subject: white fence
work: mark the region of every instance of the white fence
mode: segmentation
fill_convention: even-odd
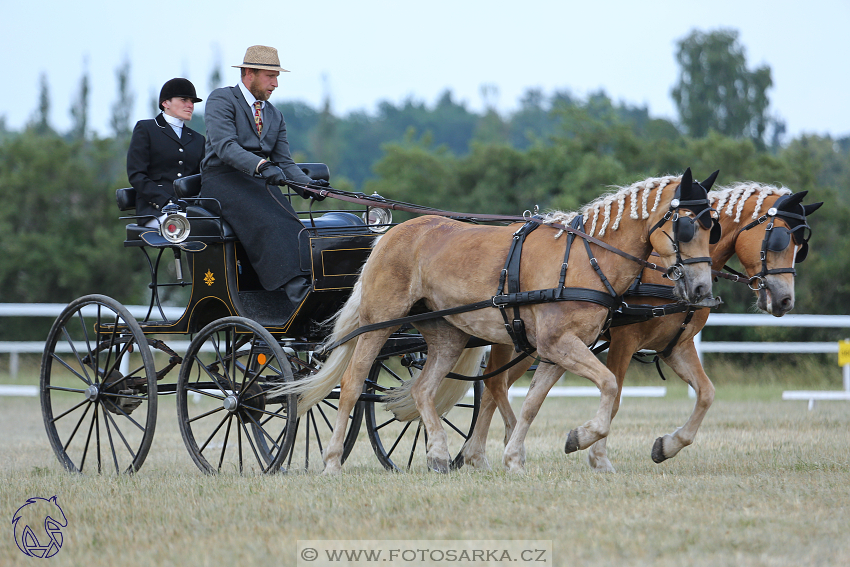
[[[706,326],[759,326],[782,327],[833,328],[847,329],[850,337],[850,315],[819,315],[789,314],[780,318],[759,314],[724,314],[712,313],[708,319]],[[838,353],[838,342],[744,342],[702,341],[700,332],[695,338],[695,344],[701,361],[705,353]],[[0,317],[57,317],[67,304],[0,304]],[[10,357],[9,367],[10,375],[14,377],[18,371],[18,353],[42,353],[45,343],[36,341],[0,341],[0,353],[8,353]],[[850,399],[850,368],[844,367],[844,392],[786,392],[782,399],[808,399],[811,408],[815,399]],[[649,387],[645,388],[624,388],[623,396],[660,397],[666,395],[666,387]],[[573,388],[554,388],[550,395],[579,396],[599,396],[596,387]],[[0,395],[35,395],[34,386],[0,386]],[[133,316],[140,319],[147,313],[148,306],[125,306]],[[183,312],[183,308],[165,307],[165,316],[170,319],[178,319]],[[188,341],[174,341],[168,345],[178,352],[183,352],[188,346]],[[511,388],[511,396],[525,396],[527,389]]]

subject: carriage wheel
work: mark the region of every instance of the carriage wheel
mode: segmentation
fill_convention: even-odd
[[[140,326],[121,303],[102,295],[90,295],[79,298],[68,305],[53,324],[47,339],[41,365],[40,386],[42,413],[49,440],[62,465],[70,472],[133,473],[140,468],[149,451],[155,429],[157,410],[157,390],[154,360]]]
[[[421,369],[425,361],[425,353],[412,353],[399,357],[375,361],[370,371],[365,402],[365,417],[367,432],[377,458],[387,470],[410,470],[417,455],[424,461],[427,447],[427,436],[425,428],[420,419],[404,422],[397,420],[391,411],[386,410],[378,395],[382,394],[410,379]],[[462,466],[460,450],[473,430],[478,414],[483,386],[480,380],[474,382],[471,392],[442,417],[443,425],[448,437],[448,447],[459,451],[450,465],[453,470]]]
[[[326,398],[299,417],[296,426],[296,437],[291,450],[283,463],[288,471],[313,471],[320,472],[324,469],[323,453],[332,435],[338,414],[339,388],[337,387]],[[343,446],[343,463],[347,459],[353,448],[360,430],[364,412],[363,404],[358,402],[348,417],[348,424]],[[296,381],[302,375],[306,375],[320,368],[321,364],[316,359],[309,360],[309,353],[299,353],[299,358],[296,362]]]
[[[296,425],[295,396],[276,396],[269,391],[283,382],[293,380],[289,361],[278,343],[266,329],[252,320],[240,317],[227,317],[209,324],[194,337],[184,358],[177,385],[177,403],[178,421],[185,444],[193,460],[202,471],[212,473],[225,471],[271,473],[278,471],[285,457],[291,450]]]

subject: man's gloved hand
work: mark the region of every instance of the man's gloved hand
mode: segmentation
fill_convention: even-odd
[[[330,186],[329,181],[322,179],[312,180],[310,184],[311,188],[329,188]],[[305,198],[311,198],[318,202],[324,200],[326,196],[314,193],[307,191],[305,194]]]
[[[268,161],[261,164],[258,170],[261,175],[267,180],[269,184],[277,185],[279,186],[285,184],[286,178],[282,170],[277,166]]]

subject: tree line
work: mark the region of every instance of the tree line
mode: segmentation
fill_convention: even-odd
[[[803,135],[787,140],[781,119],[769,113],[770,68],[748,69],[734,30],[696,31],[681,40],[676,51],[682,73],[670,92],[679,110],[679,123],[651,116],[646,108],[613,101],[602,91],[581,98],[564,91],[548,95],[529,88],[515,112],[503,115],[492,108],[474,113],[447,91],[432,105],[413,99],[397,104],[382,101],[374,113],[356,112],[338,117],[327,100],[320,109],[294,100],[275,104],[284,111],[295,160],[328,162],[334,186],[439,208],[484,213],[517,214],[531,208],[573,210],[616,185],[627,185],[643,178],[680,173],[689,166],[702,178],[720,168],[719,184],[750,180],[810,192],[806,202],[825,201],[826,205],[809,220],[814,232],[808,260],[798,267],[796,313],[846,313],[850,298],[850,209],[850,138]],[[88,132],[86,106],[87,80],[81,81],[80,98],[73,105],[74,126],[69,133],[56,132],[47,121],[50,94],[42,81],[39,110],[24,129],[12,132],[0,119],[0,278],[0,302],[66,302],[87,293],[104,293],[128,304],[148,301],[147,268],[139,252],[123,248],[124,224],[115,205],[114,190],[128,185],[124,164],[131,126],[124,110],[132,96],[127,62],[119,71],[119,96],[112,110],[112,134],[101,137]],[[716,290],[726,302],[721,311],[749,312],[754,296],[743,287],[721,282]],[[780,334],[796,337],[797,330],[710,329],[728,340]],[[0,330],[0,338],[11,340],[22,326],[12,324]],[[191,126],[203,132],[203,117],[197,114]]]

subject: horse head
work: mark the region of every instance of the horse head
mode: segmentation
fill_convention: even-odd
[[[757,306],[760,310],[779,317],[790,311],[794,305],[795,299],[794,278],[796,274],[795,265],[805,260],[808,253],[808,242],[812,232],[806,221],[808,215],[814,213],[824,203],[801,204],[808,191],[781,195],[772,203],[766,200],[767,212],[756,220],[744,227],[736,241],[735,250],[750,279],[750,286],[757,295]]]
[[[716,179],[718,172],[714,173],[701,183],[694,180],[689,167],[683,175],[678,185],[671,184],[669,190],[673,194],[667,196],[669,205],[665,212],[660,206],[656,214],[660,217],[649,231],[649,239],[652,246],[660,256],[663,264],[668,267],[667,277],[674,282],[674,295],[681,300],[695,304],[712,297],[712,281],[709,245],[720,239],[720,230],[715,211],[711,208],[708,198],[708,191]]]

